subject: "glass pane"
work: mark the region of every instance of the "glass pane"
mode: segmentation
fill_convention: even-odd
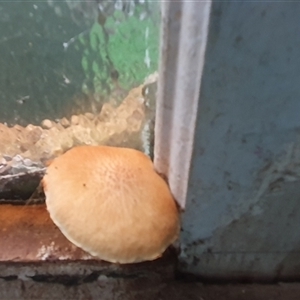
[[[159,46],[160,2],[148,0],[112,0],[78,1],[72,0],[58,1],[46,0],[42,1],[0,2],[0,9],[0,151],[0,199],[10,198],[25,199],[32,193],[43,173],[46,162],[75,146],[83,144],[94,145],[107,145],[131,147],[152,155],[154,117]]]

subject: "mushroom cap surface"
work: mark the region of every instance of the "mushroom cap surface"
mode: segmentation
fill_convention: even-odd
[[[157,259],[163,253],[168,246],[176,240],[179,230],[179,212],[167,184],[155,171],[152,161],[143,153],[133,149],[104,146],[79,146],[70,150],[53,161],[48,168],[43,180],[44,191],[46,196],[46,205],[51,218],[68,240],[92,255],[109,262],[118,263],[131,263]]]

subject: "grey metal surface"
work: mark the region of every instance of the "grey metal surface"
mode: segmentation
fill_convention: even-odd
[[[181,270],[191,272],[205,277],[266,280],[299,278],[300,254],[300,69],[299,51],[300,47],[299,23],[300,6],[296,3],[219,2],[214,0],[212,7],[205,64],[202,79],[193,157],[191,165],[187,205],[183,218]]]

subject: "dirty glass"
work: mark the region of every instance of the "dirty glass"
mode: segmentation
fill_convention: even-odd
[[[160,5],[158,1],[144,0],[105,0],[83,1],[67,0],[61,1],[45,0],[43,1],[0,1],[0,8],[0,181],[0,200],[7,199],[14,200],[27,199],[35,189],[44,173],[48,161],[77,145],[107,145],[131,147],[152,155],[154,113],[158,63],[159,41]]]

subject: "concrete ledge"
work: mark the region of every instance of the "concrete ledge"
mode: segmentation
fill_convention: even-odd
[[[220,285],[204,285],[200,283],[187,283],[174,281],[157,285],[149,285],[147,280],[143,281],[118,280],[101,278],[94,282],[88,282],[78,285],[67,286],[57,283],[34,282],[29,280],[25,281],[20,279],[16,280],[6,280],[0,279],[0,299],[7,300],[13,300],[18,299],[31,300],[36,299],[41,300],[45,299],[84,300],[90,299],[101,300],[185,300],[265,300],[269,299],[276,300],[299,300],[300,294],[300,284],[295,283],[291,284],[264,285],[256,284]]]

